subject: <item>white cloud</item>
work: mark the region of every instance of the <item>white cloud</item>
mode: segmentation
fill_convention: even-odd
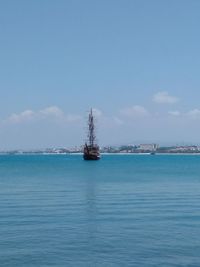
[[[180,100],[177,97],[169,95],[170,94],[166,91],[164,91],[156,93],[153,97],[153,101],[160,104],[173,104],[178,102]]]
[[[197,118],[200,117],[200,110],[198,109],[194,109],[190,111],[186,114],[189,116],[193,118]]]
[[[101,117],[103,113],[102,112],[101,110],[96,108],[92,108],[93,113],[95,117]]]
[[[169,111],[168,114],[173,116],[177,116],[177,117],[181,115],[180,111]]]
[[[51,119],[61,121],[64,123],[67,122],[73,122],[81,120],[81,116],[73,114],[65,114],[59,107],[55,106],[51,106],[49,107],[48,107],[38,111],[26,110],[22,112],[17,114],[15,113],[11,114],[6,120],[3,121],[5,122],[13,124],[17,124],[29,121],[34,119],[37,120]]]
[[[39,111],[39,113],[45,116],[50,116],[59,117],[63,117],[64,115],[63,111],[61,109],[56,106],[51,106],[49,107],[48,107],[44,109]]]
[[[149,113],[144,107],[139,105],[136,105],[134,106],[122,109],[120,112],[121,114],[126,116],[129,117],[143,117],[149,115]]]
[[[35,114],[35,112],[31,110],[26,110],[18,114],[14,113],[9,116],[6,121],[10,122],[11,123],[20,123],[26,121],[32,120],[34,118]]]

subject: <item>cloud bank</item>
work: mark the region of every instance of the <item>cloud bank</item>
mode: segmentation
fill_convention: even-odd
[[[161,140],[168,141],[179,140],[179,137],[185,140],[191,136],[191,141],[198,140],[198,133],[200,130],[200,108],[195,108],[188,110],[168,109],[162,107],[156,110],[157,105],[151,108],[140,105],[132,105],[119,109],[112,113],[108,114],[97,108],[92,109],[97,120],[97,136],[101,145],[105,144],[122,143],[130,142],[134,140],[146,140],[147,138],[153,140]],[[85,129],[87,121],[87,117],[76,114],[65,112],[58,106],[50,106],[37,110],[28,109],[18,113],[14,113],[9,116],[3,121],[1,121],[1,129],[0,133],[2,142],[2,146],[15,148],[32,147],[70,146],[68,144],[82,144],[86,135]]]
[[[174,96],[168,95],[170,94],[166,91],[164,91],[156,93],[153,97],[153,101],[156,103],[163,104],[173,104],[178,102],[179,100],[180,99]]]
[[[169,111],[168,113],[169,115],[176,116],[177,117],[181,115],[180,111]]]
[[[135,106],[125,108],[120,110],[121,115],[123,115],[129,117],[145,117],[149,115],[149,113],[146,108],[142,107],[144,106],[137,105],[133,105]]]
[[[26,122],[43,120],[46,119],[54,120],[66,122],[72,122],[79,121],[81,120],[81,116],[73,114],[65,114],[59,107],[55,106],[50,106],[40,110],[36,111],[30,110],[26,110],[20,113],[14,113],[4,120],[4,122],[12,124],[18,124]]]

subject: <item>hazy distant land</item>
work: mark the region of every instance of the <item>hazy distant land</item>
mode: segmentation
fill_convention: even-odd
[[[160,146],[156,144],[143,144],[139,145],[130,145],[114,146],[110,146],[100,147],[100,152],[103,154],[155,154],[153,153],[160,154],[200,154],[200,146],[196,145],[178,146]],[[0,154],[10,154],[8,155],[17,154],[45,154],[78,154],[82,153],[83,149],[81,145],[80,147],[68,148],[57,148],[37,149],[23,150],[19,149],[13,150],[2,150],[1,149]]]

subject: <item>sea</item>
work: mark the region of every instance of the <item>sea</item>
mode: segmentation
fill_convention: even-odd
[[[81,155],[0,155],[0,267],[92,267],[182,267],[200,267],[200,156],[196,155],[102,155],[102,159],[98,161],[84,161]]]

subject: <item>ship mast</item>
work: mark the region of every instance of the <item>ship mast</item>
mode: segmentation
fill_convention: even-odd
[[[92,109],[91,109],[89,114],[88,123],[88,136],[89,146],[94,146],[95,140],[96,139],[95,132],[94,119]]]

